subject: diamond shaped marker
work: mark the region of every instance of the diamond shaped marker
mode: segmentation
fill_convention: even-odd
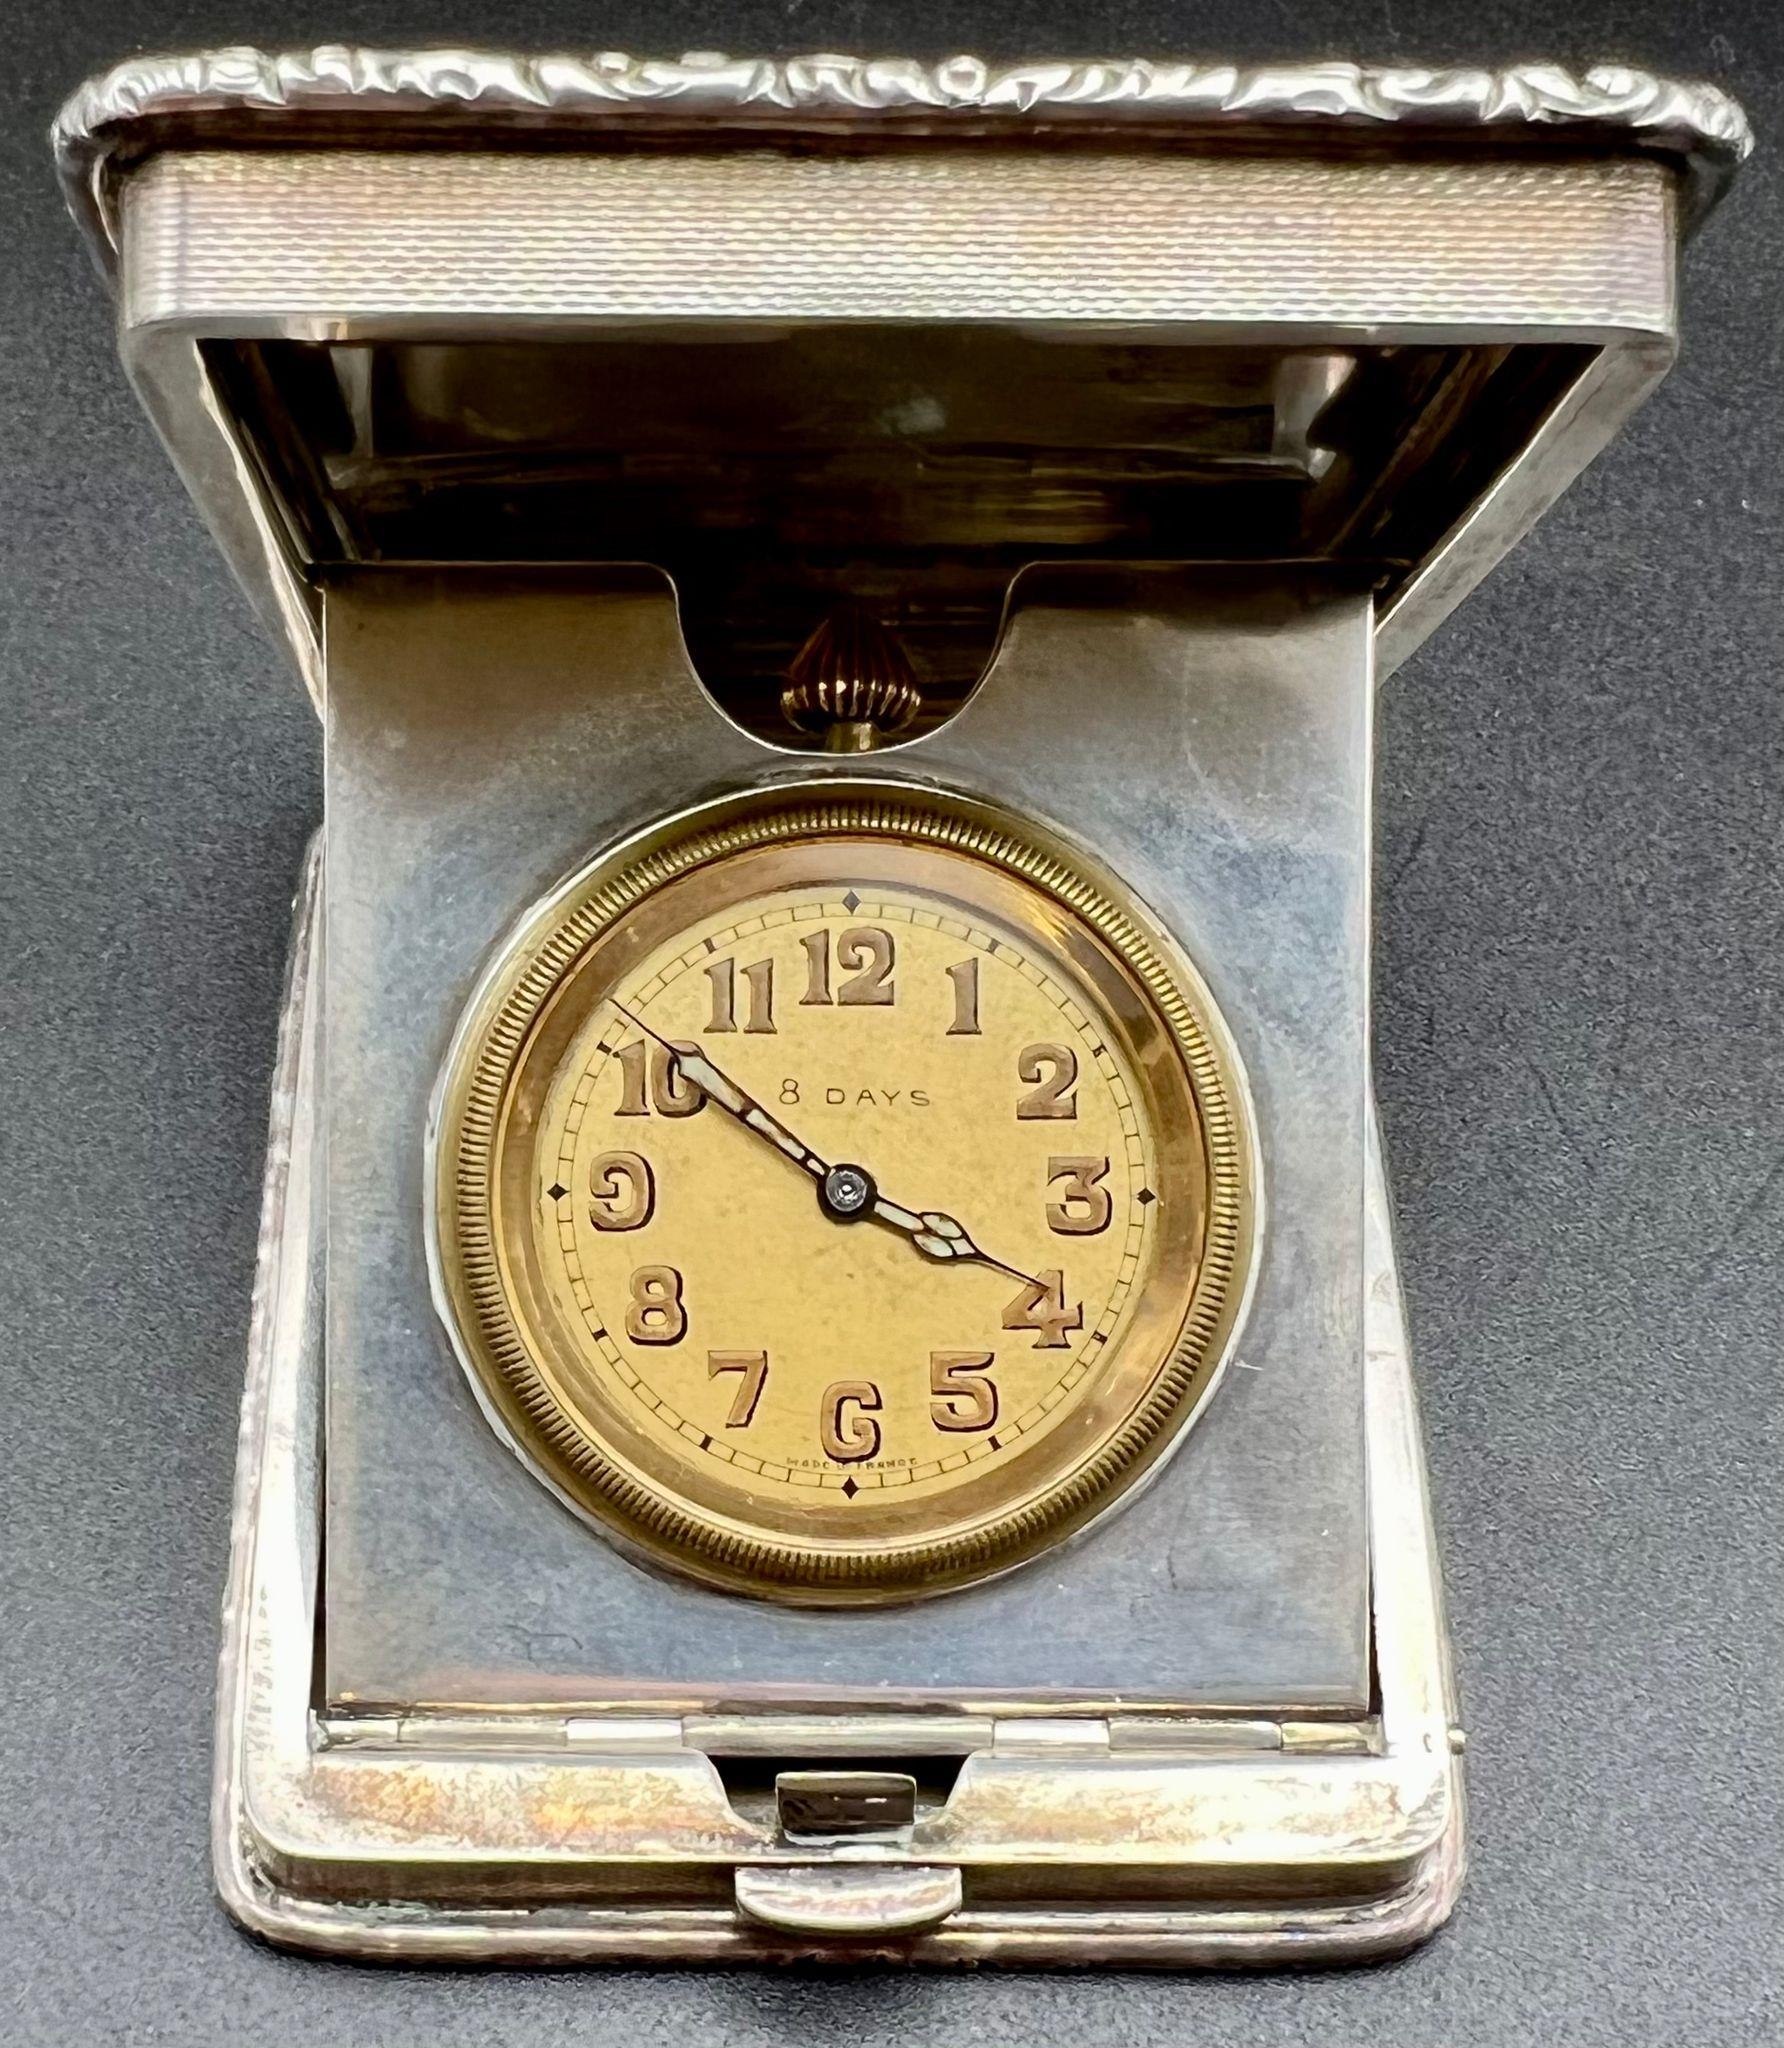
[[[859,1490],[858,1486],[851,1475],[844,1482],[841,1490],[851,1501]]]
[[[1157,1199],[1153,1191],[1148,1188],[1143,1188],[1135,1199],[1142,1205],[1149,1205]]]
[[[548,1197],[554,1201],[561,1200],[569,1191],[560,1183],[555,1183],[552,1187],[547,1190]]]
[[[842,900],[845,906],[851,914],[858,908],[860,900],[857,894],[852,889],[847,892]]]

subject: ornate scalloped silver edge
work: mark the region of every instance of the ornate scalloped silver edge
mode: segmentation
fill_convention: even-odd
[[[965,54],[936,61],[820,53],[783,59],[691,52],[677,59],[636,58],[619,52],[533,55],[478,49],[394,50],[330,44],[307,51],[266,52],[248,46],[128,59],[82,85],[61,108],[50,134],[69,201],[108,262],[113,249],[106,168],[142,124],[230,111],[292,118],[425,112],[493,133],[525,126],[679,126],[773,132],[889,128],[943,130],[1069,125],[1179,135],[1227,127],[1274,127],[1353,136],[1390,126],[1485,140],[1522,128],[1575,129],[1601,143],[1677,156],[1686,171],[1694,216],[1707,211],[1753,143],[1741,105],[1718,87],[1606,63],[1578,72],[1536,62],[1506,68],[1377,66],[1338,61],[1259,67],[1145,58],[990,62]]]

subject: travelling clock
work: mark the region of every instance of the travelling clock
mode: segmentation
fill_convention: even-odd
[[[393,1960],[1325,1964],[1406,1948],[1443,1922],[1463,1876],[1462,1746],[1370,1068],[1378,692],[1657,384],[1677,346],[1680,247],[1750,143],[1725,93],[1631,69],[1206,62],[359,49],[133,57],[74,94],[55,128],[63,183],[116,290],[123,361],[201,511],[323,718],[324,817],[299,893],[274,1084],[224,1626],[212,1839],[220,1894],[242,1924],[284,1945]]]
[[[1212,1387],[1231,1340],[1253,1251],[1253,1185],[1242,1079],[1201,980],[1120,886],[1039,826],[931,792],[834,784],[698,813],[593,862],[529,915],[491,968],[461,1027],[438,1092],[430,1224],[440,1308],[484,1406],[518,1452],[567,1502],[637,1552],[718,1585],[814,1605],[909,1600],[1008,1568],[1104,1511],[1166,1453]]]

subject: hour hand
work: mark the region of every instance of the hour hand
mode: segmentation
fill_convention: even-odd
[[[921,1253],[937,1262],[974,1261],[999,1270],[1021,1281],[1035,1284],[1032,1276],[993,1257],[978,1248],[959,1221],[942,1211],[914,1212],[877,1195],[870,1212],[872,1219],[908,1236]]]

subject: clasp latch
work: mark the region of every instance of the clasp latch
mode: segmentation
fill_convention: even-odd
[[[924,1931],[943,1922],[961,1907],[963,1892],[959,1868],[872,1862],[805,1866],[744,1865],[735,1872],[735,1892],[738,1908],[746,1917],[782,1931],[858,1940]]]
[[[909,1830],[914,1821],[917,1787],[915,1778],[902,1772],[880,1770],[810,1769],[778,1772],[775,1785],[778,1824],[783,1835],[796,1840],[826,1841],[852,1838],[896,1835]]]

